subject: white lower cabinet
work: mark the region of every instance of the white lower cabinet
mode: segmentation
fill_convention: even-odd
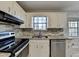
[[[29,57],[49,57],[49,40],[30,40],[29,47]]]
[[[64,56],[69,57],[73,56],[72,55],[72,48],[71,45],[72,47],[72,42],[71,41],[73,40],[66,40],[66,55]]]
[[[71,40],[66,40],[66,57],[79,57],[79,39],[73,39]]]

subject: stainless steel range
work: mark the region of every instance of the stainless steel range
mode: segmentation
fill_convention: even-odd
[[[15,39],[15,33],[13,32],[0,32],[0,52],[6,52],[11,53],[10,57],[13,57],[20,56],[22,55],[18,55],[24,50],[22,49],[26,49],[27,52],[29,50],[27,50],[28,48],[27,49],[28,45],[29,39],[22,39],[18,42],[16,44]],[[29,53],[27,53],[27,54],[28,54]]]
[[[14,32],[0,32],[0,50],[3,50],[11,48],[15,43],[15,36]]]

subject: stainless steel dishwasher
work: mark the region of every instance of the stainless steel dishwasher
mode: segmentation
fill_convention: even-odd
[[[50,56],[53,57],[65,57],[65,39],[51,39],[50,42]]]

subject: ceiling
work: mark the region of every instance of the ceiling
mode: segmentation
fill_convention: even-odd
[[[79,1],[17,1],[17,3],[19,3],[22,8],[26,11],[38,12],[42,11],[40,12],[45,12],[48,11],[46,12],[55,11],[79,11]]]

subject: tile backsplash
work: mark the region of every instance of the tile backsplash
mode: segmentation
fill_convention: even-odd
[[[28,29],[17,29],[16,33],[16,37],[20,37],[27,36],[39,35],[39,31],[33,31],[32,29],[26,30]],[[50,35],[48,36],[52,35],[62,33],[60,34],[65,35],[63,33],[63,29],[61,28],[56,29],[58,28],[51,28],[53,29],[49,29],[48,31],[43,31],[41,32],[44,37],[44,35],[46,36]]]
[[[31,28],[26,28],[22,29],[18,28],[19,26],[11,24],[1,23],[0,24],[0,32],[5,31],[11,31],[15,32],[16,39],[17,38],[18,38],[26,36],[27,37],[28,36],[39,35],[39,31],[33,31],[33,29]],[[43,31],[40,33],[44,36],[45,35],[46,36],[50,36],[54,34],[59,34],[57,33],[63,32],[63,28],[48,28],[47,31]]]
[[[0,21],[0,32],[7,31],[13,31],[14,32],[15,31],[17,27],[20,27],[17,25],[6,23],[1,23]]]
[[[47,28],[48,32],[58,33],[59,32],[63,32],[64,31],[63,28],[48,28],[48,30]]]
[[[0,32],[5,31],[13,31],[14,30],[13,26],[7,25],[1,25],[0,23]]]

